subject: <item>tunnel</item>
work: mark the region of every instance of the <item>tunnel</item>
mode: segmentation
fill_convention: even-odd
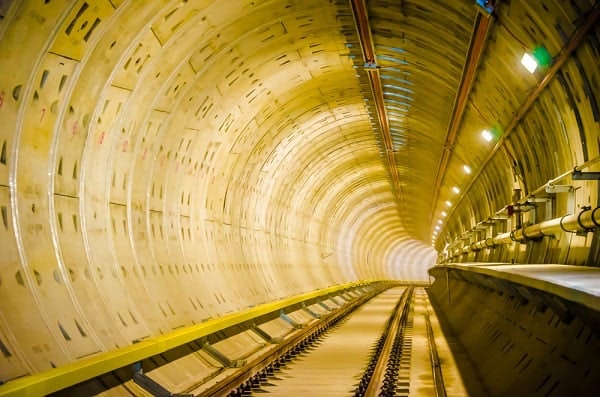
[[[364,314],[365,335],[342,346],[370,349],[366,330],[386,322],[370,304],[413,302],[404,322],[414,324],[412,336],[413,369],[422,353],[429,381],[412,374],[394,384],[392,395],[549,396],[592,396],[600,390],[600,149],[600,2],[593,0],[0,0],[0,396],[97,395],[109,396],[246,395],[279,364],[352,322]],[[332,375],[322,379],[323,392],[282,389],[281,395],[342,395],[325,387],[343,384]],[[439,393],[428,382],[443,378],[447,392]],[[430,344],[421,353],[419,331]],[[238,387],[223,385],[239,373]],[[392,315],[387,325],[404,321]],[[336,365],[345,360],[328,357]]]

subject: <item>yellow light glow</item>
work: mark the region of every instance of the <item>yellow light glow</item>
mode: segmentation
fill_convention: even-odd
[[[446,201],[445,203],[447,207],[451,207],[452,205],[453,204],[449,201]]]
[[[459,188],[455,186],[455,187],[452,188],[453,192],[456,194],[460,193],[460,189]]]
[[[464,165],[463,168],[466,173],[469,174],[473,171],[471,169],[468,165]]]
[[[483,130],[481,134],[484,139],[488,142],[491,142],[493,138],[493,134],[488,130]]]
[[[534,73],[538,65],[537,61],[529,54],[525,53],[522,58],[521,61],[522,65],[531,73]]]

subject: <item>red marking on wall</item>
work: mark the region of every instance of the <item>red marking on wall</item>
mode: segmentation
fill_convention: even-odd
[[[43,118],[44,118],[46,109],[44,108],[43,107],[41,114],[40,122],[42,122]]]
[[[77,133],[78,129],[77,122],[75,122],[72,127],[71,132],[71,136],[75,136]]]
[[[128,140],[125,140],[123,143],[122,152],[126,152],[128,149]]]
[[[2,107],[4,102],[4,98],[5,92],[3,91],[1,92],[0,93],[0,108]]]
[[[98,145],[99,144],[101,145],[103,142],[105,135],[105,131],[102,131],[100,135],[100,137],[98,141]]]

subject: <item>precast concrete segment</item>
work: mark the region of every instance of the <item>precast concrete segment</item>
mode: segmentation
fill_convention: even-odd
[[[355,312],[347,321],[328,335],[312,349],[301,355],[279,371],[275,373],[276,379],[269,378],[268,384],[261,386],[260,394],[267,393],[274,395],[297,396],[350,395],[358,383],[366,365],[369,359],[370,352],[376,342],[402,293],[405,288],[395,288],[385,292],[373,299]]]

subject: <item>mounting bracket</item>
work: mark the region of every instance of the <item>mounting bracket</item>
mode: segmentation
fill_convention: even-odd
[[[552,194],[559,193],[568,193],[567,209],[568,213],[573,214],[575,211],[575,195],[576,189],[571,185],[557,185],[549,184],[545,186],[545,191]]]
[[[572,179],[573,180],[600,180],[600,172],[583,172],[576,169],[575,168],[572,174],[571,173]]]

